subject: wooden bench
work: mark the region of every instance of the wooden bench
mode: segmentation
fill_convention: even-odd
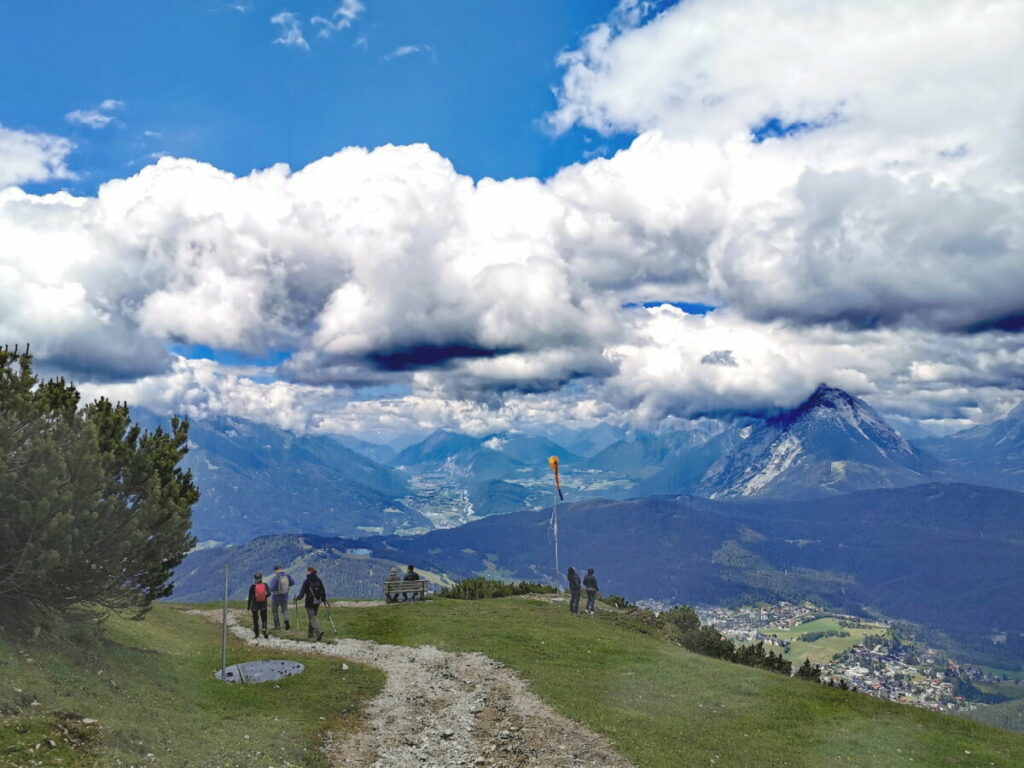
[[[400,601],[391,599],[391,595],[411,594],[414,600],[418,594],[420,601],[425,599],[426,594],[427,580],[418,580],[414,581],[397,581],[384,583],[384,593],[386,600],[390,603]]]

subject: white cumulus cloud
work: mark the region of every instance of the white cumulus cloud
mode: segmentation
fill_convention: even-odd
[[[58,179],[71,179],[76,178],[66,165],[66,158],[74,148],[74,144],[66,138],[47,134],[34,133],[8,128],[0,124],[0,189],[7,186]]]
[[[629,149],[562,169],[552,177],[473,181],[427,145],[346,148],[295,171],[281,164],[240,177],[196,160],[165,157],[129,178],[110,180],[92,197],[0,192],[0,297],[19,305],[0,319],[3,337],[31,341],[44,363],[165,406],[221,410],[307,430],[382,431],[450,425],[480,434],[558,418],[655,424],[666,418],[793,406],[823,380],[864,396],[893,417],[949,425],[995,417],[1024,395],[1024,191],[1019,182],[1024,94],[1011,78],[1021,59],[1021,4],[991,0],[839,4],[690,0],[651,16],[649,3],[627,2],[562,60],[565,73],[552,126],[639,131]],[[0,130],[0,173],[15,181],[66,174],[64,141]],[[291,353],[273,376],[180,360],[166,350],[177,343],[261,353],[273,348]],[[37,160],[22,167],[4,162],[5,141],[36,148]],[[307,46],[296,14],[281,12],[282,44]],[[691,302],[719,307],[705,316],[689,315],[670,305]]]

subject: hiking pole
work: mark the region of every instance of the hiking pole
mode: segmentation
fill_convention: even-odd
[[[300,614],[298,598],[294,599],[294,610],[296,617],[296,629],[301,631],[300,620]]]
[[[332,616],[330,612],[330,604],[324,601],[325,611],[330,622],[335,636],[339,635],[338,634],[336,626]]]

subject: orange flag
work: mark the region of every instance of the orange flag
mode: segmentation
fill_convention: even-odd
[[[557,456],[551,456],[548,460],[549,465],[553,471],[556,487],[560,500],[564,500],[560,485],[559,468],[559,461]]]

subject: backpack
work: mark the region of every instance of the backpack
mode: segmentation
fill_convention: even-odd
[[[277,577],[275,593],[274,594],[288,596],[291,584],[291,579],[286,573],[282,572]]]
[[[310,584],[310,593],[313,598],[314,605],[318,605],[324,601],[325,597],[325,591],[321,581],[318,580]]]
[[[268,589],[266,584],[259,582],[254,585],[254,602],[266,602],[268,594]]]

